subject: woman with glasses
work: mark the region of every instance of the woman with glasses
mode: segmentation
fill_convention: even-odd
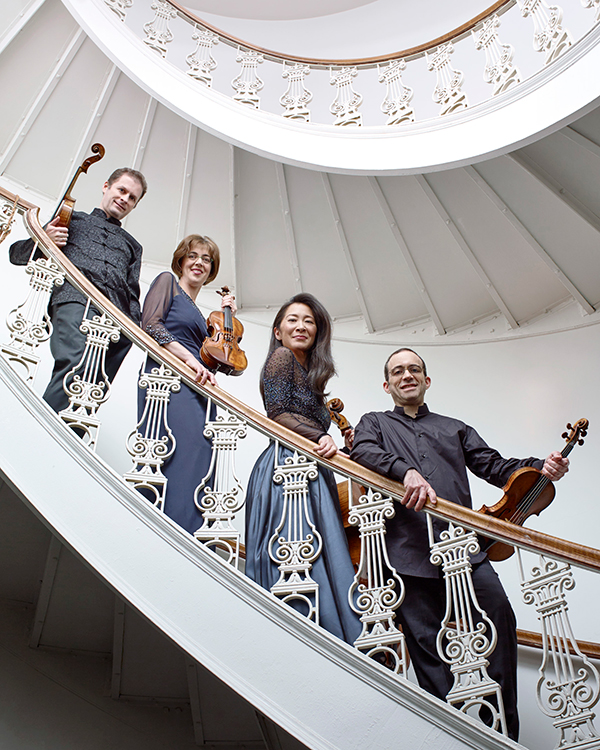
[[[171,267],[177,279],[169,272],[160,273],[150,287],[143,305],[141,327],[162,346],[176,356],[196,373],[196,381],[203,385],[207,382],[216,384],[215,375],[203,365],[200,359],[200,349],[207,334],[206,320],[194,302],[202,286],[217,278],[220,262],[219,247],[208,237],[192,234],[181,241],[173,255]],[[179,392],[171,392],[168,410],[168,422],[176,441],[176,451],[163,463],[162,472],[168,479],[164,510],[167,515],[192,534],[202,525],[203,518],[194,501],[194,492],[208,471],[211,457],[211,442],[202,435],[206,417],[206,400],[182,382]],[[140,389],[138,396],[138,419],[144,413],[145,392]],[[222,298],[221,307],[229,306],[235,314],[236,308],[233,296],[229,295]],[[149,372],[160,365],[148,355],[144,372]]]

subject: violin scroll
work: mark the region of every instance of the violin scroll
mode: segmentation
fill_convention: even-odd
[[[562,433],[561,437],[566,440],[569,445],[573,445],[577,444],[581,446],[584,442],[583,438],[586,437],[589,425],[589,420],[582,418],[577,421],[573,427],[571,423],[567,423],[566,428],[569,432]]]
[[[326,404],[331,420],[338,426],[343,436],[347,431],[352,429],[352,426],[345,416],[341,413],[344,408],[344,403],[338,398],[331,398]]]
[[[57,208],[53,217],[54,218],[58,217],[57,227],[68,227],[70,224],[76,200],[71,197],[71,193],[80,174],[87,173],[90,166],[103,158],[105,154],[105,149],[103,145],[99,143],[94,143],[91,148],[93,155],[84,160],[77,170]]]

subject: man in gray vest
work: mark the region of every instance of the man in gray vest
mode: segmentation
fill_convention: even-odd
[[[146,180],[140,172],[129,168],[120,168],[115,171],[103,185],[100,206],[90,213],[74,212],[69,228],[58,227],[58,219],[53,219],[45,228],[46,233],[84,275],[114,304],[137,324],[140,320],[139,279],[143,247],[121,226],[121,222],[137,205],[147,190]],[[63,380],[66,374],[78,364],[85,350],[86,336],[79,330],[87,301],[84,295],[66,281],[63,286],[55,287],[50,300],[49,310],[53,328],[50,344],[55,363],[51,379],[42,398],[57,412],[68,406],[68,398],[63,388]],[[122,334],[119,341],[111,343],[106,355],[106,371],[109,381],[113,379],[132,343]],[[33,250],[33,240],[15,242],[9,249],[10,261],[17,265],[26,265]],[[35,257],[39,257],[43,254],[38,250]]]

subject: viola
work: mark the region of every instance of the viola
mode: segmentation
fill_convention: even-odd
[[[523,524],[532,515],[537,515],[551,504],[555,495],[555,487],[551,480],[534,467],[523,467],[513,473],[503,489],[504,494],[500,501],[491,507],[482,506],[478,512],[519,525]],[[576,445],[583,445],[589,424],[589,420],[581,418],[572,426],[569,422],[566,427],[569,432],[565,432],[561,435],[567,442],[560,454],[565,458]],[[513,555],[515,549],[506,543],[486,538],[480,538],[481,550],[486,551],[491,561],[502,561]]]
[[[77,170],[59,204],[52,218],[59,217],[58,226],[63,227],[69,227],[72,217],[76,200],[71,197],[71,193],[80,175],[87,172],[90,166],[103,158],[105,154],[105,149],[103,145],[99,143],[94,143],[91,148],[93,155],[84,160]]]
[[[208,336],[203,342],[200,352],[200,358],[207,367],[217,372],[223,372],[229,375],[236,376],[241,375],[247,367],[247,359],[245,353],[238,345],[242,338],[244,329],[242,324],[233,314],[231,307],[227,306],[220,310],[211,312],[207,320]],[[230,294],[228,286],[224,286],[217,293],[223,296]]]

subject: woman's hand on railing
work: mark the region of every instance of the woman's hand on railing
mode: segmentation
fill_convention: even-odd
[[[213,385],[217,385],[215,375],[202,364],[191,352],[178,342],[172,341],[164,346],[175,355],[195,373],[195,381],[204,386],[207,382]]]
[[[324,458],[330,459],[338,453],[338,448],[333,439],[330,435],[326,434],[320,438],[317,446],[314,450],[320,456]]]

